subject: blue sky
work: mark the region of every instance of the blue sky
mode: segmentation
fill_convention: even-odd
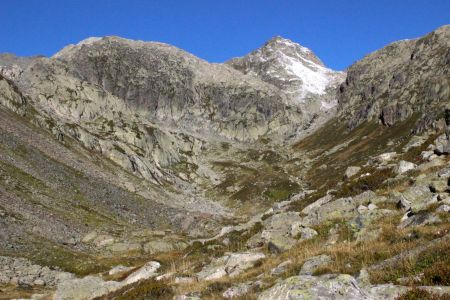
[[[49,56],[68,44],[77,42],[87,37],[96,36],[115,35],[135,39],[164,42],[175,45],[211,62],[221,62],[236,56],[241,56],[259,47],[272,36],[281,35],[312,49],[327,65],[335,69],[343,69],[370,52],[396,40],[421,36],[445,24],[450,24],[450,0],[343,0],[339,1],[323,0],[259,0],[209,0],[85,0],[1,0],[0,15],[0,52],[11,52],[20,55],[42,54]]]

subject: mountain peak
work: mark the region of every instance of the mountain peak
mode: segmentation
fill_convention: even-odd
[[[323,62],[308,48],[303,46],[298,43],[292,41],[292,40],[279,36],[275,36],[268,40],[259,50],[273,51],[277,51],[277,50],[282,52],[286,55],[296,58],[301,57],[312,61],[317,64],[324,66]]]
[[[241,58],[236,58],[227,63],[246,74],[248,73],[253,74],[259,77],[263,80],[276,86],[286,93],[293,103],[303,103],[312,97],[325,95],[328,89],[337,86],[345,77],[344,73],[334,71],[325,67],[322,61],[309,49],[281,36],[275,36],[269,40],[260,48]],[[330,103],[326,103],[321,107],[326,110],[334,106],[334,99],[330,99]]]
[[[292,41],[279,35],[273,37],[266,42],[266,44],[286,43],[286,44],[293,43]]]

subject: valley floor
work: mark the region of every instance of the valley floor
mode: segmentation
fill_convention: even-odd
[[[2,287],[2,299],[21,297],[71,299],[289,299],[448,299],[450,294],[450,224],[449,220],[450,204],[449,184],[450,176],[450,157],[438,149],[447,138],[440,132],[431,130],[421,135],[404,136],[395,132],[405,132],[410,125],[408,121],[388,129],[370,122],[349,134],[343,132],[338,140],[326,139],[327,130],[335,132],[340,130],[331,121],[319,132],[322,139],[315,135],[305,139],[292,148],[297,154],[305,152],[311,153],[309,160],[301,160],[309,166],[302,176],[310,188],[290,195],[274,203],[271,208],[240,223],[232,222],[211,238],[178,237],[167,231],[134,231],[135,240],[146,241],[148,252],[143,255],[138,245],[129,242],[111,244],[124,249],[110,258],[89,256],[88,261],[76,254],[70,258],[72,264],[90,266],[89,259],[102,261],[100,269],[77,269],[77,278],[61,269],[49,270],[20,259],[2,265],[2,282],[18,285],[18,289],[9,284]],[[91,239],[97,243],[107,243],[107,237],[92,235]],[[279,163],[294,166],[295,156],[291,160]],[[148,241],[148,236],[154,236],[153,240]],[[179,246],[172,242],[179,239]]]

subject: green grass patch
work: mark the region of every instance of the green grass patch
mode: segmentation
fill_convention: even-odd
[[[281,201],[286,199],[290,196],[300,191],[300,187],[298,184],[287,179],[283,179],[281,180],[273,183],[263,192],[264,196],[274,202]]]

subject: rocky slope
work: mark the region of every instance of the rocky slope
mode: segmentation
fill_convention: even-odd
[[[379,119],[383,124],[390,126],[415,114],[423,116],[424,125],[428,125],[442,111],[442,107],[448,105],[448,100],[450,96],[450,84],[449,80],[450,68],[450,26],[444,26],[423,37],[413,40],[406,40],[395,42],[384,48],[368,55],[364,58],[348,68],[346,81],[341,86],[338,96],[339,108],[341,115],[348,123],[352,129],[366,120]]]
[[[226,138],[242,140],[257,138],[272,131],[282,134],[292,128],[294,123],[301,123],[301,112],[289,111],[283,104],[282,97],[277,89],[254,78],[243,75],[224,65],[210,64],[190,54],[169,45],[127,40],[114,37],[107,37],[100,39],[90,39],[74,46],[67,47],[58,53],[48,62],[42,61],[34,66],[33,70],[42,75],[43,69],[54,68],[67,68],[67,74],[81,81],[100,87],[105,91],[124,101],[125,105],[149,119],[160,122],[167,126],[187,131],[213,135],[218,134]],[[33,76],[31,72],[30,82]]]
[[[50,58],[39,57],[23,58],[6,55],[0,57],[0,247],[0,299],[34,297],[61,299],[213,299],[224,298],[247,299],[394,299],[405,293],[445,300],[449,292],[449,158],[450,148],[449,71],[450,27],[445,26],[420,39],[393,43],[349,67],[346,74],[328,69],[310,50],[278,36],[248,55],[222,64],[211,64],[167,44],[127,40],[116,37],[91,38],[65,48]]]

